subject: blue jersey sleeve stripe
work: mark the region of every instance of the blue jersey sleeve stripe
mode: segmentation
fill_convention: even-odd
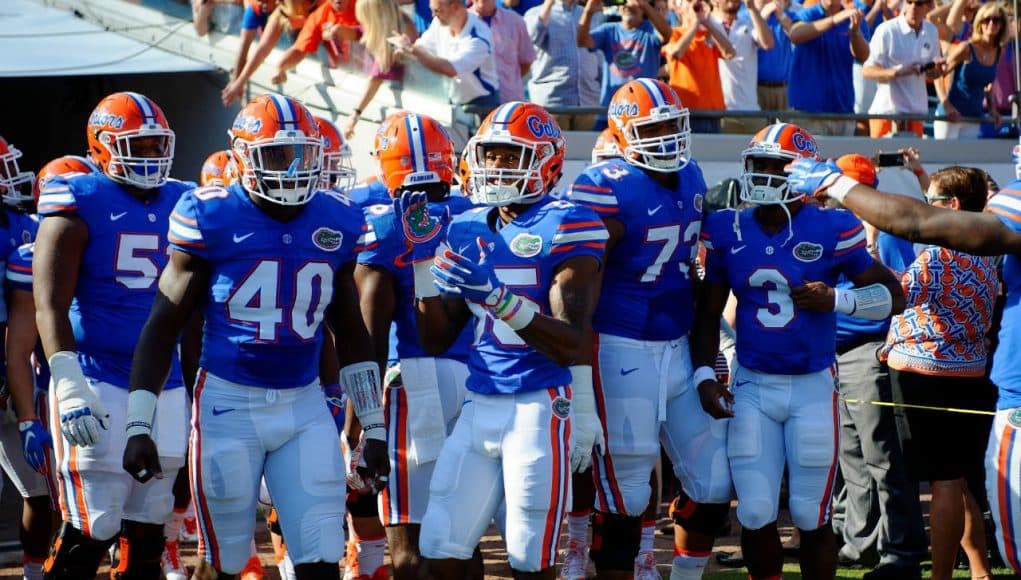
[[[10,270],[8,270],[6,274],[6,279],[10,282],[16,284],[26,284],[30,286],[32,282],[32,278],[31,274],[26,274],[20,273]]]
[[[599,229],[597,230],[589,230],[566,233],[559,233],[554,236],[552,243],[554,245],[569,243],[589,241],[606,241],[609,237],[609,232],[605,229]]]
[[[835,252],[842,251],[858,244],[866,239],[864,228],[857,228],[858,232],[857,234],[842,240],[837,243],[834,248]]]
[[[605,243],[597,242],[588,242],[586,243],[581,243],[562,245],[558,245],[551,248],[550,253],[552,254],[576,250],[582,248],[589,248],[596,249],[600,251],[605,251]]]
[[[198,242],[200,243],[204,241],[201,231],[196,228],[187,226],[177,222],[176,220],[172,218],[169,223],[169,235],[176,237],[176,238],[192,242]]]

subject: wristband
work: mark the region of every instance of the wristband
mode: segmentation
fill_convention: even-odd
[[[856,297],[854,292],[846,289],[834,288],[834,293],[835,297],[834,304],[834,311],[848,315],[852,315],[856,309]]]
[[[490,312],[497,318],[501,320],[513,330],[517,331],[522,329],[529,325],[533,319],[537,311],[535,305],[512,292],[505,291],[499,302],[494,306],[490,308]]]
[[[826,195],[830,198],[842,204],[847,194],[851,189],[860,184],[857,181],[845,175],[840,175],[826,190]]]
[[[705,381],[709,380],[716,381],[717,377],[715,370],[712,367],[703,365],[695,369],[693,376],[693,381],[696,388]]]
[[[128,438],[138,435],[151,436],[158,396],[151,391],[143,389],[131,390],[128,396],[125,433]]]

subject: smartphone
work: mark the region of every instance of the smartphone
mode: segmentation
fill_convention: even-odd
[[[604,6],[621,6],[625,4],[627,0],[604,0],[603,3]]]
[[[880,153],[878,156],[878,167],[889,167],[904,166],[904,158],[903,153],[895,152],[893,153]]]

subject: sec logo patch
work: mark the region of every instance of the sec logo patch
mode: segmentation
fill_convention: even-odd
[[[552,410],[554,415],[561,419],[566,419],[569,417],[571,404],[569,400],[563,397],[557,397],[552,403]]]

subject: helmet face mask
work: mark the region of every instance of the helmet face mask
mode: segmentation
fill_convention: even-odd
[[[468,188],[475,203],[491,206],[501,206],[536,203],[552,190],[562,175],[565,146],[561,131],[554,118],[542,106],[521,102],[509,102],[492,111],[483,122],[477,134],[469,140],[466,149]]]
[[[317,139],[310,139],[300,132],[292,131],[281,131],[276,138],[250,143],[241,143],[242,155],[247,156],[246,173],[241,176],[254,184],[254,188],[248,191],[254,195],[281,205],[303,205],[315,194],[321,177],[322,159],[322,148]]]
[[[34,201],[33,191],[36,181],[35,173],[28,171],[21,171],[17,160],[22,156],[20,150],[8,144],[0,137],[0,193],[5,204],[12,206],[20,206]]]
[[[622,132],[627,144],[624,151],[624,157],[632,164],[657,172],[673,172],[681,169],[689,163],[690,122],[687,109],[680,110],[672,106],[654,110],[648,117],[633,120],[627,123]]]

